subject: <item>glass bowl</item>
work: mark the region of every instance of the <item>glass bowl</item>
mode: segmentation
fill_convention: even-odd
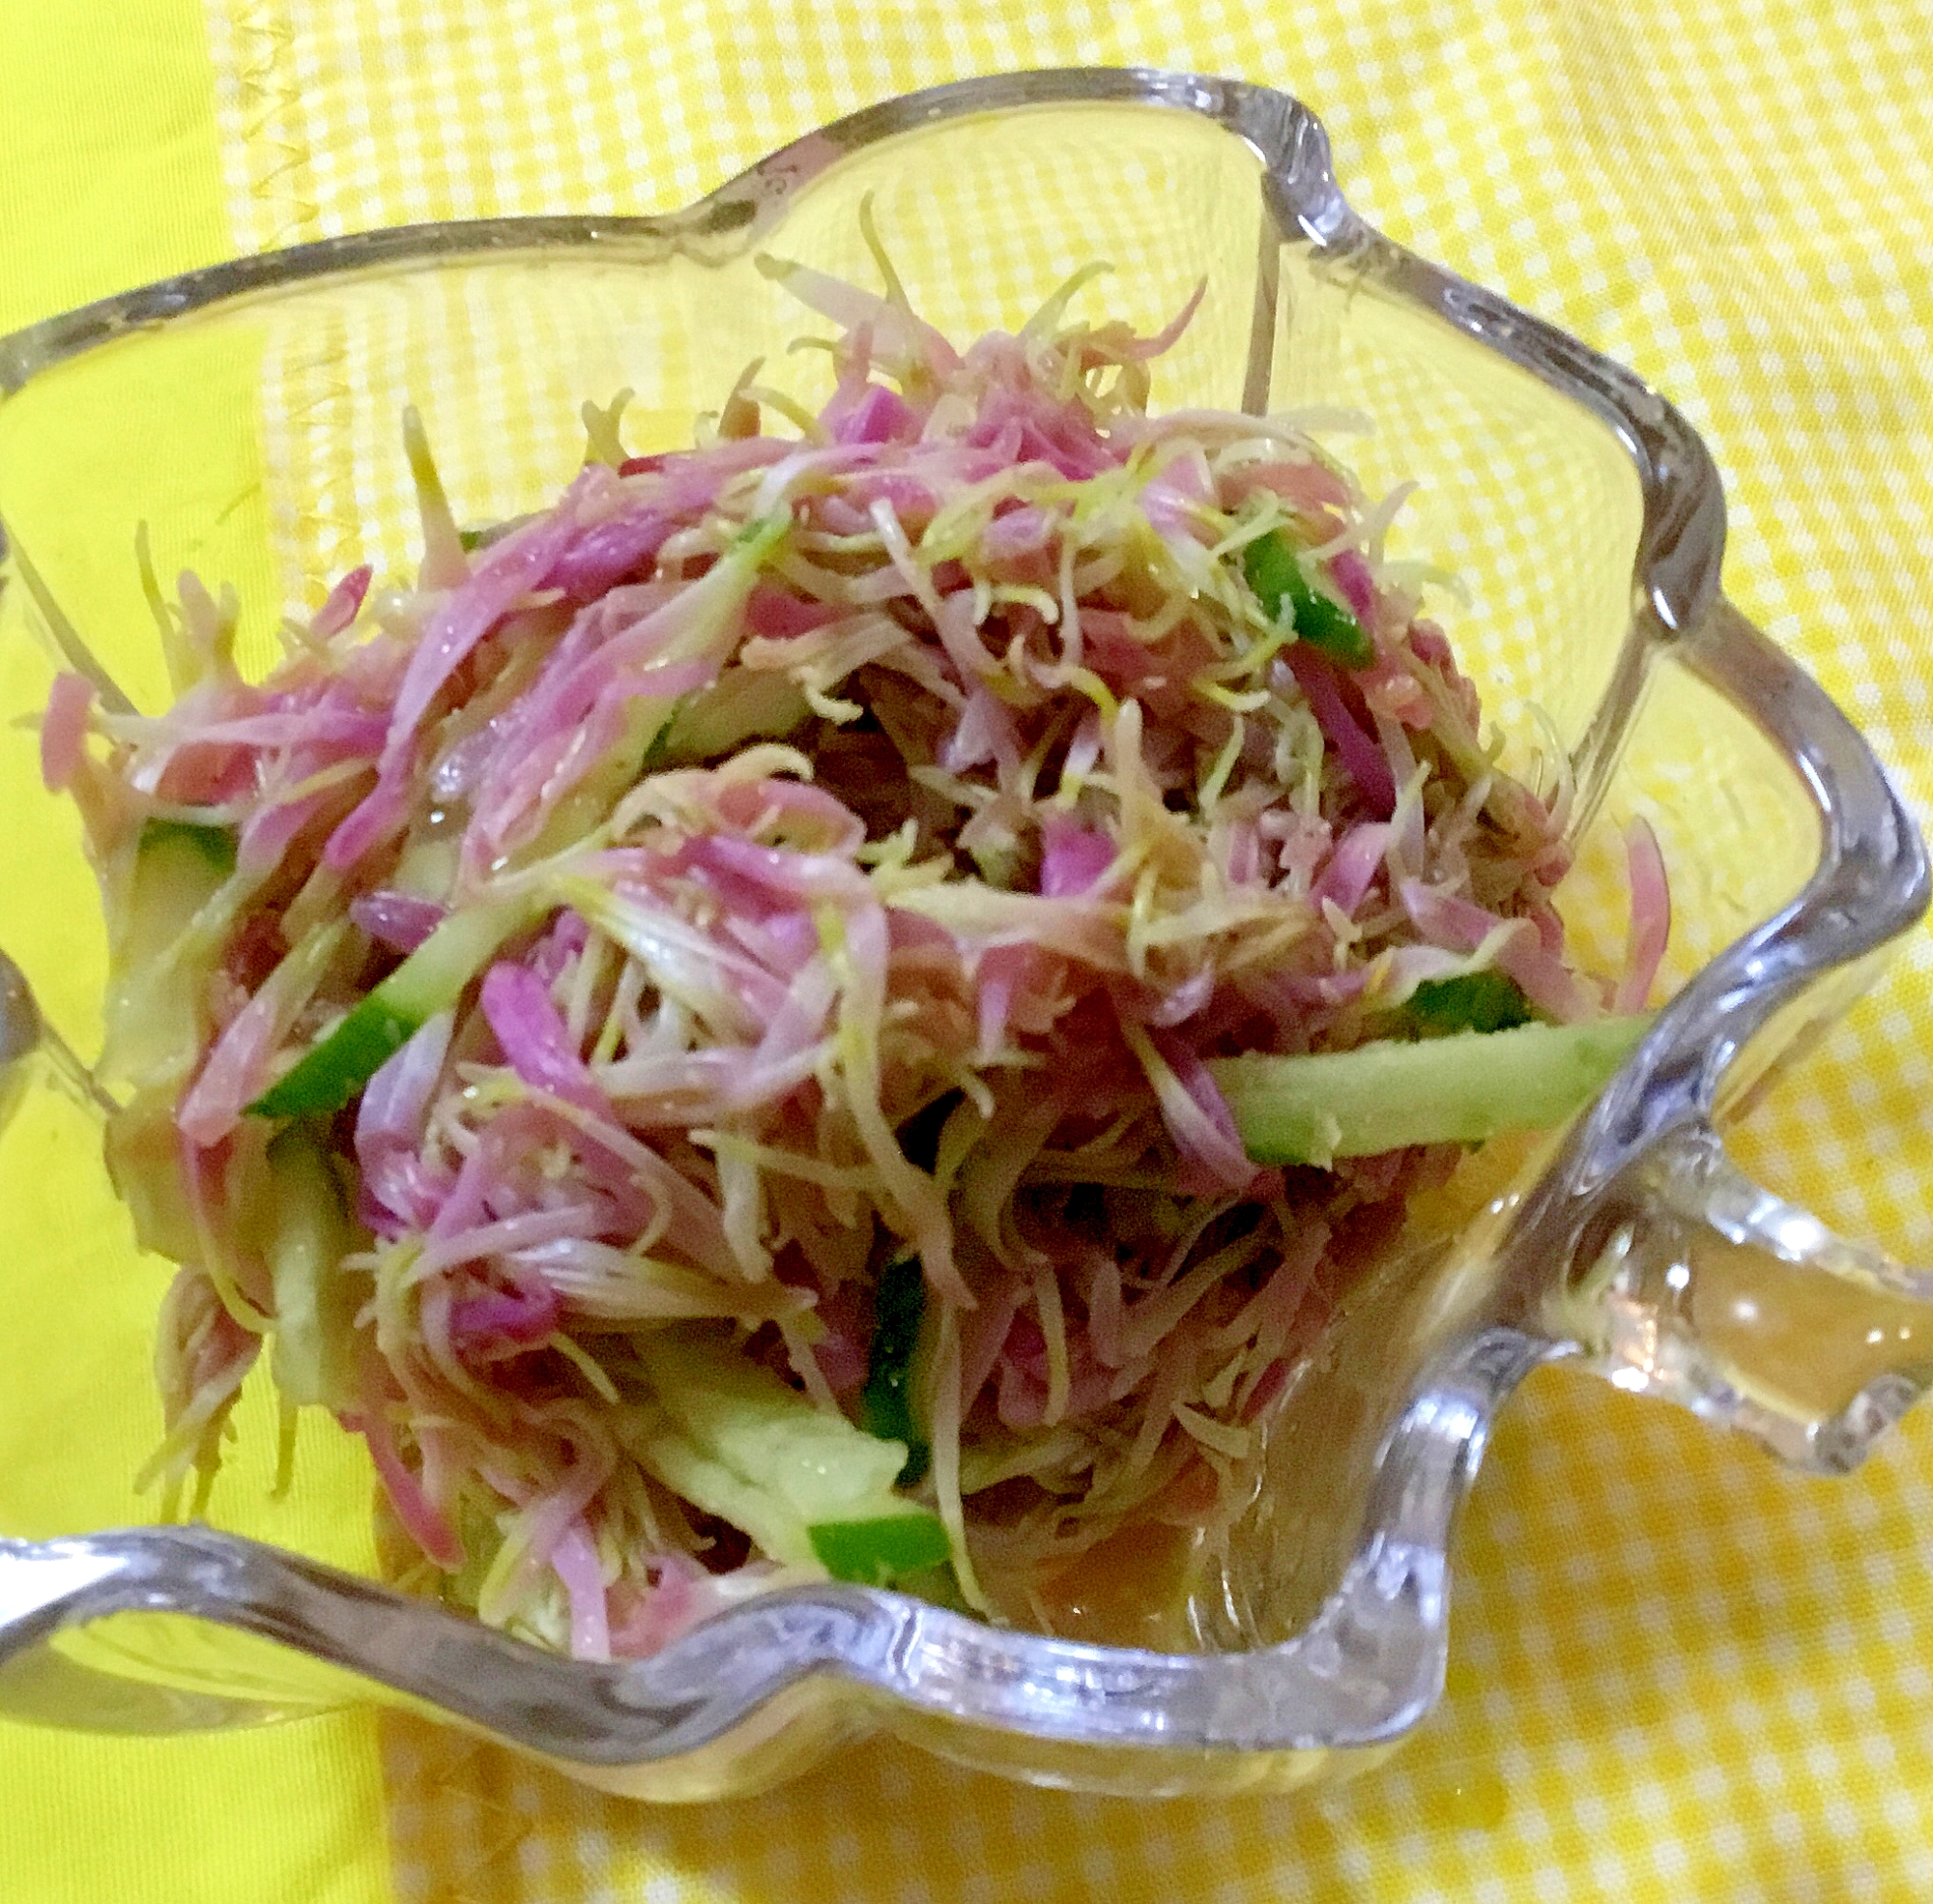
[[[1615,1081],[1567,1133],[1485,1152],[1412,1218],[1382,1268],[1343,1307],[1270,1437],[1265,1483],[1194,1610],[1194,1652],[1106,1647],[1003,1630],[885,1592],[794,1591],[721,1616],[653,1660],[611,1668],[550,1660],[500,1639],[481,1686],[447,1616],[326,1571],[372,1572],[367,1483],[350,1439],[303,1429],[295,1492],[273,1493],[274,1400],[250,1390],[216,1508],[226,1533],[88,1535],[151,1514],[130,1486],[159,1430],[146,1341],[166,1271],[135,1252],[84,1104],[57,1087],[27,1092],[0,1147],[0,1237],[24,1293],[0,1356],[0,1408],[44,1454],[0,1494],[1,1710],[127,1730],[233,1723],[355,1697],[397,1700],[503,1732],[593,1783],[649,1798],[711,1797],[769,1780],[853,1730],[884,1726],[958,1760],[1047,1782],[1144,1794],[1290,1785],[1373,1759],[1430,1708],[1444,1678],[1451,1526],[1497,1410],[1531,1368],[1559,1357],[1677,1402],[1810,1470],[1847,1470],[1933,1378],[1913,1344],[1933,1283],[1757,1187],[1730,1162],[1717,1128],[1845,1005],[1928,900],[1923,848],[1872,754],[1819,689],[1722,597],[1723,496],[1706,447],[1668,402],[1573,339],[1388,242],[1348,208],[1316,119],[1278,92],[1191,75],[1087,70],[975,80],[886,102],[802,138],[671,217],[508,219],[369,233],[221,266],[101,303],[1,340],[0,795],[11,818],[0,932],[56,1031],[84,1053],[97,1044],[104,938],[73,815],[40,789],[30,731],[71,625],[135,706],[162,706],[165,682],[131,548],[142,524],[158,563],[240,590],[245,665],[268,665],[277,623],[360,560],[399,571],[418,553],[397,416],[416,403],[463,517],[501,519],[550,500],[581,456],[580,405],[628,389],[631,448],[677,447],[753,357],[807,403],[822,397],[823,356],[785,349],[810,324],[756,265],[767,249],[867,281],[858,212],[866,197],[919,309],[953,336],[1018,325],[1079,265],[1109,259],[1108,309],[1152,331],[1205,280],[1199,315],[1156,371],[1157,406],[1357,407],[1377,426],[1348,452],[1370,488],[1423,478],[1399,534],[1469,586],[1450,631],[1524,774],[1574,777],[1577,869],[1561,896],[1579,943],[1609,946],[1621,899],[1613,842],[1635,813],[1659,831],[1677,896],[1663,1011]],[[677,1716],[614,1744],[614,1714]]]

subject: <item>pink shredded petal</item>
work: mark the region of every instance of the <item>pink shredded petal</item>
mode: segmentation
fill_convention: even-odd
[[[825,901],[856,906],[869,903],[873,890],[863,872],[839,853],[793,851],[717,833],[692,843],[687,863],[704,871],[708,883],[728,905],[749,907],[755,917],[776,913],[810,923],[809,908]]]
[[[611,1117],[594,1117],[561,1099],[524,1107],[541,1133],[556,1118],[580,1140],[578,1166],[594,1187],[620,1200],[620,1222],[635,1233],[656,1223],[678,1252],[711,1272],[731,1279],[738,1275],[718,1206],[703,1189]],[[505,1149],[525,1140],[513,1121],[501,1114],[491,1123],[484,1142],[466,1164],[430,1233],[437,1236],[453,1205],[458,1213],[445,1233],[454,1235],[470,1223],[498,1166],[488,1140],[510,1123],[502,1144]]]
[[[491,1185],[482,1213],[467,1226],[453,1226],[443,1235],[432,1235],[416,1256],[412,1271],[419,1280],[467,1264],[481,1263],[574,1237],[598,1235],[608,1227],[598,1200],[579,1188],[566,1202],[524,1208],[513,1192],[501,1182]],[[480,1326],[494,1326],[490,1319],[510,1314],[487,1306],[476,1312]],[[527,1317],[531,1313],[530,1302],[523,1302],[514,1314]],[[502,1209],[510,1213],[491,1217],[488,1212]]]
[[[1366,629],[1372,629],[1377,600],[1376,587],[1368,562],[1360,550],[1350,549],[1340,552],[1329,561],[1330,572],[1346,603]]]
[[[380,778],[377,786],[336,828],[325,850],[325,863],[336,872],[348,869],[363,856],[378,841],[401,823],[407,802],[400,770],[387,779]]]
[[[733,606],[730,589],[751,587],[753,578],[732,568],[716,567],[683,590],[657,585],[619,590],[582,611],[549,658],[538,679],[500,725],[495,749],[480,773],[463,844],[464,863],[474,877],[482,877],[509,847],[534,837],[547,815],[622,739],[636,703],[668,705],[715,681],[726,652],[706,631],[721,605]],[[679,654],[679,645],[702,635],[705,652]]]
[[[486,550],[464,584],[452,591],[432,619],[416,648],[397,692],[389,725],[385,764],[393,759],[401,743],[412,736],[438,693],[485,634],[523,597],[543,586],[561,557],[576,543],[580,534],[572,504],[584,484],[583,478],[558,509],[534,520]]]
[[[608,1642],[612,1657],[620,1659],[649,1658],[665,1649],[699,1624],[716,1607],[716,1595],[707,1573],[686,1555],[672,1553],[653,1557],[650,1564],[655,1578],[641,1587],[623,1582],[607,1597],[612,1613]]]
[[[456,1572],[464,1566],[466,1555],[460,1537],[429,1500],[417,1476],[411,1472],[399,1453],[389,1416],[389,1409],[372,1366],[360,1414],[348,1419],[348,1424],[364,1436],[378,1477],[401,1525],[426,1556],[447,1572]]]
[[[387,726],[383,718],[351,707],[319,704],[308,707],[266,710],[194,724],[191,734],[174,714],[147,724],[145,732],[160,739],[177,738],[196,744],[263,750],[331,742],[341,757],[363,753],[373,756],[383,743]]]
[[[768,899],[760,912],[735,916],[725,923],[733,938],[773,974],[788,981],[795,980],[803,969],[819,956],[821,948],[817,928],[810,914],[802,909],[770,909]]]
[[[63,672],[54,678],[41,728],[40,761],[43,782],[48,792],[59,793],[71,786],[83,765],[85,742],[95,691],[92,682],[77,674]]]
[[[265,876],[278,866],[302,832],[329,807],[334,795],[330,791],[262,806],[245,822],[238,839],[236,860],[239,871]]]
[[[357,1218],[363,1226],[385,1241],[397,1241],[409,1232],[427,1229],[450,1186],[448,1174],[433,1169],[412,1149],[400,1146],[381,1152],[376,1163],[363,1170],[358,1186]]]
[[[1358,967],[1342,971],[1311,974],[1284,973],[1246,978],[1243,983],[1252,995],[1280,1015],[1284,1022],[1292,1024],[1313,1007],[1337,1008],[1359,996],[1367,986],[1368,968]]]
[[[1011,564],[1020,560],[1047,549],[1055,534],[1053,520],[1045,509],[1014,501],[997,510],[980,536],[979,552],[983,560],[993,565]]]
[[[546,1134],[545,1122],[534,1104],[516,1106],[489,1121],[470,1154],[465,1157],[437,1210],[426,1235],[429,1244],[444,1243],[489,1220],[488,1196],[523,1147],[540,1142]]]
[[[1239,821],[1226,826],[1226,845],[1223,854],[1224,871],[1231,885],[1250,886],[1262,881],[1264,875],[1263,851],[1258,828],[1253,822]]]
[[[1399,803],[1388,856],[1394,864],[1417,868],[1425,864],[1427,844],[1427,815],[1423,801],[1416,796]],[[1391,764],[1393,780],[1407,787],[1415,770],[1415,756],[1403,727],[1378,711],[1371,714],[1386,756]]]
[[[551,1554],[551,1565],[565,1589],[571,1612],[571,1655],[577,1659],[605,1662],[613,1657],[607,1595],[597,1549],[582,1518],[573,1520],[559,1537]]]
[[[556,1291],[533,1274],[514,1289],[458,1298],[451,1305],[449,1327],[452,1343],[459,1353],[476,1352],[503,1345],[525,1349],[547,1341],[558,1330],[562,1307]],[[582,1222],[575,1211],[570,1213],[573,1223]]]
[[[909,532],[917,532],[935,514],[945,487],[939,479],[906,470],[879,470],[856,473],[845,486],[845,498],[869,513],[874,503],[883,501],[889,503]]]
[[[508,1063],[527,1084],[577,1104],[596,1117],[615,1117],[612,1107],[568,1038],[566,1028],[542,979],[521,965],[502,960],[491,966],[481,985],[481,1009]]]
[[[1159,331],[1145,337],[1129,337],[1116,343],[1111,354],[1127,361],[1149,361],[1170,350],[1196,316],[1206,294],[1207,280],[1205,276],[1199,280],[1172,319]]]
[[[1632,818],[1625,836],[1630,912],[1625,967],[1614,995],[1613,1010],[1627,1014],[1644,1011],[1667,945],[1671,924],[1671,905],[1664,865],[1655,832],[1642,816]]]
[[[324,863],[338,873],[351,868],[401,819],[418,725],[441,690],[476,646],[519,600],[542,586],[555,563],[579,532],[572,507],[575,486],[563,505],[488,548],[466,582],[451,591],[432,619],[412,655],[395,698],[379,764],[378,786],[335,829],[324,851]]]
[[[818,1299],[813,1312],[825,1333],[809,1350],[832,1392],[844,1401],[856,1397],[867,1379],[871,1338],[870,1306],[864,1302],[860,1284],[844,1282]]]
[[[373,571],[369,564],[362,564],[343,575],[331,591],[310,621],[310,635],[318,640],[329,640],[350,627],[360,613],[371,583]]]
[[[586,530],[557,556],[544,578],[544,586],[561,590],[570,599],[587,602],[597,599],[630,576],[648,569],[677,524],[676,518],[660,510],[647,508],[600,522]]]
[[[1034,947],[1023,944],[995,946],[982,953],[974,966],[978,1050],[984,1060],[990,1061],[1008,1044],[1010,1024],[1015,995],[1025,986],[1033,972],[1037,957]]]
[[[614,1463],[611,1452],[600,1445],[579,1441],[577,1457],[549,1494],[535,1499],[527,1509],[526,1545],[499,1589],[498,1604],[515,1606],[544,1569],[553,1568],[558,1545],[572,1523],[578,1521],[611,1475]]]
[[[376,1167],[376,1146],[401,1144],[414,1150],[420,1139],[423,1118],[441,1078],[453,1028],[453,1014],[446,1012],[428,1019],[369,1079],[358,1103],[356,1140],[359,1161],[366,1174]]]
[[[247,748],[195,741],[179,746],[167,759],[155,788],[161,798],[186,806],[216,806],[243,797],[253,790],[255,779],[254,758]]]
[[[940,750],[939,764],[948,773],[963,774],[989,763],[1009,774],[1018,768],[1023,754],[1011,713],[988,688],[977,684],[970,688],[957,726]]]
[[[826,625],[839,619],[839,610],[828,603],[805,599],[771,582],[762,582],[755,586],[746,603],[744,618],[748,634],[765,639],[788,640]]]
[[[1187,1041],[1168,1029],[1150,1028],[1147,1036],[1170,1076],[1149,1078],[1185,1168],[1207,1187],[1201,1194],[1248,1195],[1263,1175],[1243,1149],[1230,1110],[1205,1065]]]
[[[1150,1026],[1169,1027],[1186,1023],[1207,1009],[1221,978],[1212,963],[1204,963],[1149,1002],[1143,1014],[1144,1022]]]
[[[1023,1309],[1014,1315],[996,1368],[996,1414],[1004,1427],[1020,1432],[1044,1425],[1050,1397],[1046,1343],[1032,1313]],[[1088,1341],[1077,1338],[1069,1343],[1069,1397],[1061,1420],[1078,1421],[1104,1408],[1111,1398],[1111,1372],[1097,1363]]]
[[[526,957],[525,964],[547,987],[555,988],[588,947],[590,940],[590,929],[587,921],[574,910],[565,909],[558,912],[550,929]]]
[[[724,478],[756,469],[770,467],[797,452],[798,445],[785,439],[760,435],[744,439],[720,442],[705,449],[675,452],[663,458],[658,471],[663,485],[650,493],[659,505],[685,520],[714,505]]]
[[[285,986],[273,981],[265,982],[227,1025],[210,1050],[191,1086],[182,1099],[176,1112],[176,1127],[187,1141],[204,1149],[216,1145],[235,1129],[246,1105],[268,1085],[270,1065],[278,1048],[283,1017],[289,1008]]]
[[[868,384],[859,399],[829,418],[822,417],[836,442],[846,445],[908,441],[916,433],[917,418],[902,397],[883,386]]]
[[[1445,632],[1433,622],[1419,619],[1411,622],[1408,632],[1409,646],[1417,657],[1443,673],[1455,674],[1454,653]]]
[[[1237,471],[1224,485],[1227,503],[1235,505],[1259,490],[1278,496],[1304,516],[1341,526],[1340,512],[1349,506],[1349,490],[1343,479],[1319,462],[1308,461],[1250,465]]]
[[[989,389],[982,399],[978,416],[965,440],[974,447],[1000,449],[1003,461],[1041,464],[1073,480],[1082,480],[1118,466],[1126,453],[1098,439],[1079,404],[1055,402],[1035,392],[996,384]]]
[[[1214,502],[1215,486],[1205,454],[1198,448],[1171,458],[1141,490],[1140,506],[1151,527],[1162,536],[1180,536],[1205,543],[1212,542],[1217,533],[1201,521],[1200,508]]]
[[[1050,820],[1043,829],[1044,843],[1039,889],[1046,898],[1061,898],[1088,893],[1100,883],[1117,856],[1115,845],[1103,833],[1065,821]]]
[[[1284,658],[1326,738],[1333,746],[1375,819],[1388,820],[1396,809],[1397,787],[1387,755],[1350,712],[1342,697],[1333,663],[1305,643],[1297,642],[1287,649]]]
[[[348,910],[353,921],[375,941],[393,951],[408,955],[423,943],[447,915],[447,909],[437,902],[385,887],[352,899]]]
[[[1340,842],[1311,891],[1311,899],[1319,906],[1325,900],[1333,902],[1345,915],[1353,915],[1362,903],[1381,866],[1393,831],[1387,823],[1375,822],[1354,826]]]

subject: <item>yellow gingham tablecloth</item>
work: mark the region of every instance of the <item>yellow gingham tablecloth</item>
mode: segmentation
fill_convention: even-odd
[[[1631,362],[1706,431],[1732,498],[1729,591],[1862,722],[1922,815],[1933,814],[1933,649],[1923,604],[1933,544],[1933,16],[1924,0],[1310,0],[1295,9],[1159,0],[15,0],[0,14],[0,329],[173,268],[385,222],[502,213],[660,210],[685,201],[784,139],[881,96],[982,71],[1076,63],[1146,63],[1233,73],[1288,89],[1324,116],[1352,200],[1388,231]],[[1921,1411],[1851,1481],[1803,1482],[1671,1412],[1557,1371],[1538,1377],[1505,1418],[1460,1536],[1451,1686],[1442,1712],[1390,1768],[1324,1799],[1143,1804],[1030,1792],[873,1745],[773,1795],[722,1807],[658,1812],[605,1800],[428,1727],[352,1716],[216,1742],[90,1741],[0,1727],[0,1903],[761,1904],[793,1900],[1320,1899],[1554,1904],[1589,1899],[1933,1899],[1933,1411]],[[1917,935],[1879,992],[1757,1118],[1750,1162],[1849,1229],[1933,1264],[1933,939]],[[0,1417],[0,1474],[29,1457]]]

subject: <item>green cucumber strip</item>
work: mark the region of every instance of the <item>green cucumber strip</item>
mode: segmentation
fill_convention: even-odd
[[[390,1005],[380,987],[358,1003],[340,1022],[287,1073],[246,1108],[249,1114],[274,1118],[329,1113],[340,1109],[424,1022]]]
[[[265,1253],[273,1281],[274,1326],[270,1359],[276,1387],[289,1404],[353,1408],[357,1391],[354,1322],[361,1298],[358,1286],[339,1265],[352,1241],[338,1188],[312,1132],[300,1124],[283,1129],[266,1147],[274,1191],[273,1228]]]
[[[916,1255],[902,1255],[885,1265],[877,1293],[875,1333],[870,1349],[868,1374],[860,1399],[859,1421],[864,1431],[880,1439],[905,1442],[909,1452],[897,1480],[900,1486],[914,1486],[927,1472],[931,1451],[916,1426],[911,1405],[913,1368],[925,1307],[925,1286],[922,1263]]]
[[[1294,546],[1284,532],[1275,529],[1248,543],[1243,552],[1243,572],[1264,613],[1279,623],[1284,599],[1289,605],[1297,638],[1349,669],[1367,667],[1376,658],[1372,641],[1348,609],[1314,589],[1306,576]]]
[[[681,1434],[654,1409],[649,1411],[650,1427],[641,1457],[646,1469],[680,1497],[746,1533],[767,1557],[784,1565],[807,1566],[816,1558],[805,1525],[785,1500],[747,1479]]]
[[[1433,1034],[1466,1031],[1490,1032],[1511,1029],[1531,1023],[1534,1016],[1520,988],[1503,972],[1490,969],[1418,984],[1404,1008],[1417,1026]]]
[[[890,1583],[899,1591],[937,1606],[964,1614],[971,1614],[974,1610],[966,1600],[959,1587],[958,1577],[949,1560],[938,1565],[902,1572]]]
[[[148,1084],[136,1090],[120,1111],[107,1119],[104,1136],[104,1161],[114,1191],[128,1210],[139,1247],[181,1263],[198,1258],[202,1246],[193,1204],[182,1180],[179,1160],[179,1137],[173,1120],[181,1087],[179,1082]]]
[[[173,948],[202,907],[221,889],[234,871],[236,838],[233,831],[153,819],[144,824],[135,845],[128,901],[120,922],[116,955],[118,971],[137,980]]]
[[[533,519],[529,514],[497,522],[457,529],[457,539],[464,552],[470,553],[488,548]]]
[[[1344,1053],[1284,1056],[1253,1054],[1209,1061],[1208,1070],[1227,1101],[1244,1147],[1257,1164],[1330,1164],[1335,1158],[1375,1154],[1410,1145],[1450,1141],[1478,1142],[1510,1132],[1547,1128],[1562,1122],[1606,1082],[1651,1023],[1646,1015],[1564,1025],[1534,1024],[1496,1032],[1464,1032],[1415,1042],[1380,1041]]]
[[[707,1457],[720,1462],[753,1486],[784,1501],[801,1523],[874,1518],[915,1510],[893,1493],[894,1481],[908,1458],[904,1443],[874,1438],[844,1418],[824,1411],[770,1370],[749,1360],[728,1336],[712,1329],[674,1327],[635,1337],[638,1360],[659,1404],[677,1431]]]
[[[947,1535],[938,1516],[923,1510],[874,1519],[814,1523],[808,1530],[814,1553],[835,1579],[882,1587],[901,1575],[936,1568],[949,1557]]]
[[[839,1578],[879,1584],[902,1572],[922,1572],[948,1558],[944,1528],[933,1513],[892,1491],[908,1457],[904,1442],[876,1439],[843,1418],[826,1413],[770,1370],[748,1360],[728,1335],[707,1327],[676,1327],[635,1337],[638,1361],[652,1393],[654,1422],[641,1455],[648,1467],[687,1498],[740,1526],[771,1558],[793,1563],[817,1561]]]
[[[110,974],[103,1004],[106,1037],[100,1067],[101,1075],[139,1087],[165,1082],[183,1089],[200,1055],[208,1029],[205,995],[208,968],[215,959],[215,938],[192,933],[193,922],[227,890],[232,901],[241,888],[232,881],[234,837],[229,833],[224,854],[209,828],[151,820],[129,847],[118,851],[108,885],[123,895],[120,905],[109,899]]]
[[[804,722],[811,710],[801,691],[786,677],[739,669],[727,670],[713,688],[683,698],[654,741],[644,764],[647,773],[674,764],[704,761],[720,756],[755,737],[783,737]]]
[[[177,845],[191,848],[209,868],[224,880],[236,869],[237,834],[232,826],[151,818],[142,825],[136,852],[143,855]]]
[[[246,1108],[251,1114],[274,1117],[332,1113],[350,1101],[379,1067],[433,1015],[453,1005],[469,983],[506,939],[540,917],[549,905],[523,896],[451,914],[387,978],[367,995],[278,1081]]]
[[[656,773],[672,764],[671,737],[680,713],[687,707],[694,697],[688,694],[676,704],[671,717],[656,728],[644,751],[638,771],[641,778]]]

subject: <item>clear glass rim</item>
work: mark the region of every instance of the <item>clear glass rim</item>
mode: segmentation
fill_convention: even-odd
[[[1357,1557],[1313,1623],[1285,1643],[1244,1653],[1182,1656],[1100,1647],[1003,1630],[888,1593],[840,1588],[780,1595],[717,1618],[652,1660],[607,1668],[547,1658],[420,1603],[206,1529],[142,1530],[58,1543],[61,1586],[26,1584],[29,1548],[0,1540],[0,1659],[59,1629],[124,1610],[179,1610],[262,1633],[347,1666],[381,1687],[578,1764],[661,1765],[727,1738],[805,1675],[822,1674],[904,1718],[925,1714],[995,1734],[1153,1757],[1320,1753],[1386,1742],[1415,1724],[1440,1692],[1445,1658],[1450,1528],[1496,1411],[1531,1367],[1579,1346],[1549,1324],[1548,1286],[1623,1187],[1710,1140],[1717,1085],[1731,1056],[1821,978],[1858,963],[1912,926],[1928,904],[1928,864],[1915,826],[1869,748],[1818,687],[1721,596],[1725,506],[1714,460],[1684,416],[1633,375],[1564,332],[1392,243],[1353,212],[1334,179],[1328,138],[1314,114],[1283,93],[1239,81],[1144,70],[1074,69],[976,78],[883,101],[792,142],[683,210],[661,216],[505,218],[375,230],[210,267],[92,303],[0,338],[0,399],[50,366],[134,331],[311,278],[559,249],[643,260],[677,250],[708,260],[758,243],[802,188],[849,154],[947,119],[1037,106],[1111,102],[1185,112],[1221,125],[1261,159],[1265,200],[1284,239],[1376,284],[1521,367],[1607,424],[1631,459],[1644,503],[1629,631],[1610,688],[1573,761],[1586,808],[1603,792],[1656,656],[1670,650],[1745,712],[1803,778],[1823,817],[1821,861],[1799,898],[1702,968],[1674,999],[1592,1112],[1573,1129],[1502,1240],[1497,1291],[1423,1375],[1385,1443]],[[1832,1466],[1849,1465],[1917,1389],[1840,1442]],[[1874,1256],[1862,1272],[1931,1298],[1933,1284]],[[498,1660],[494,1680],[473,1670],[482,1646]],[[533,1737],[536,1710],[561,1731]]]

